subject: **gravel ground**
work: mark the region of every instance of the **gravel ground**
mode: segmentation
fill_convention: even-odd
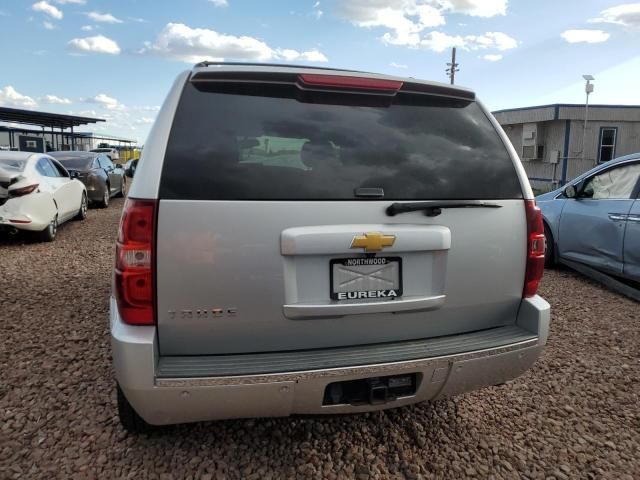
[[[640,305],[604,289],[566,270],[547,271],[541,290],[554,309],[551,336],[543,358],[526,375],[511,383],[440,402],[357,416],[269,419],[218,422],[179,426],[149,437],[127,435],[118,424],[110,361],[107,316],[113,246],[122,200],[115,200],[107,210],[90,210],[87,221],[64,224],[54,244],[25,243],[19,238],[0,238],[0,327],[0,478],[153,478],[157,479],[278,478],[592,478],[640,479],[640,354]]]

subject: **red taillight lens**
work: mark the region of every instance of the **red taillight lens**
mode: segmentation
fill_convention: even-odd
[[[534,296],[536,294],[544,269],[545,245],[543,220],[540,208],[536,205],[535,200],[525,200],[525,204],[527,225],[527,257],[525,279],[523,291],[523,298]]]
[[[29,186],[13,189],[9,189],[8,193],[10,197],[18,197],[26,195],[31,193],[37,189],[39,185],[40,184],[34,184]]]
[[[120,316],[125,323],[135,325],[155,325],[154,290],[154,249],[156,202],[148,200],[140,200],[130,198],[126,200],[121,220],[116,247],[115,282],[115,294]]]
[[[299,79],[304,85],[350,89],[374,90],[385,91],[397,91],[402,87],[403,82],[399,81],[360,77],[332,75],[312,74],[300,74]]]

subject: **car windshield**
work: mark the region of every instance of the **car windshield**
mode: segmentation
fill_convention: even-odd
[[[11,171],[15,171],[19,172],[23,171],[26,165],[26,161],[24,160],[2,159],[0,159],[0,168]]]
[[[56,158],[65,168],[74,170],[78,170],[89,169],[93,158],[89,157],[84,157],[80,158]]]

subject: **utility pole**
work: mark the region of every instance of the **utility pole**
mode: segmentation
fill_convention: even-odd
[[[586,82],[585,87],[586,98],[585,105],[585,115],[583,128],[582,151],[582,160],[585,161],[586,151],[585,145],[586,139],[586,135],[588,120],[588,116],[589,96],[594,90],[594,86],[591,82],[595,78],[591,75],[586,74],[582,76]],[[597,161],[597,155],[596,157],[596,163]]]
[[[453,47],[452,50],[451,62],[447,64],[448,68],[446,70],[447,75],[450,79],[450,83],[453,85],[455,82],[455,73],[459,71],[459,68],[456,68],[460,65],[456,62],[456,47]]]

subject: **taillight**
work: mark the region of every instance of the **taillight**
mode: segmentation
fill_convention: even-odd
[[[154,249],[156,202],[151,200],[143,200],[128,198],[125,203],[120,224],[116,248],[115,277],[115,294],[120,316],[125,323],[133,325],[155,325],[154,290]]]
[[[35,184],[24,187],[12,189],[10,188],[8,191],[10,197],[18,197],[23,196],[29,194],[33,192],[38,188],[39,184]]]
[[[303,84],[311,86],[351,89],[373,90],[394,92],[399,90],[404,85],[402,81],[389,80],[372,78],[334,75],[314,74],[300,74],[298,78]]]
[[[525,205],[527,225],[527,257],[525,278],[523,292],[523,298],[534,296],[536,293],[541,279],[543,275],[544,267],[545,247],[544,228],[542,216],[540,208],[536,205],[535,200],[525,200]]]

